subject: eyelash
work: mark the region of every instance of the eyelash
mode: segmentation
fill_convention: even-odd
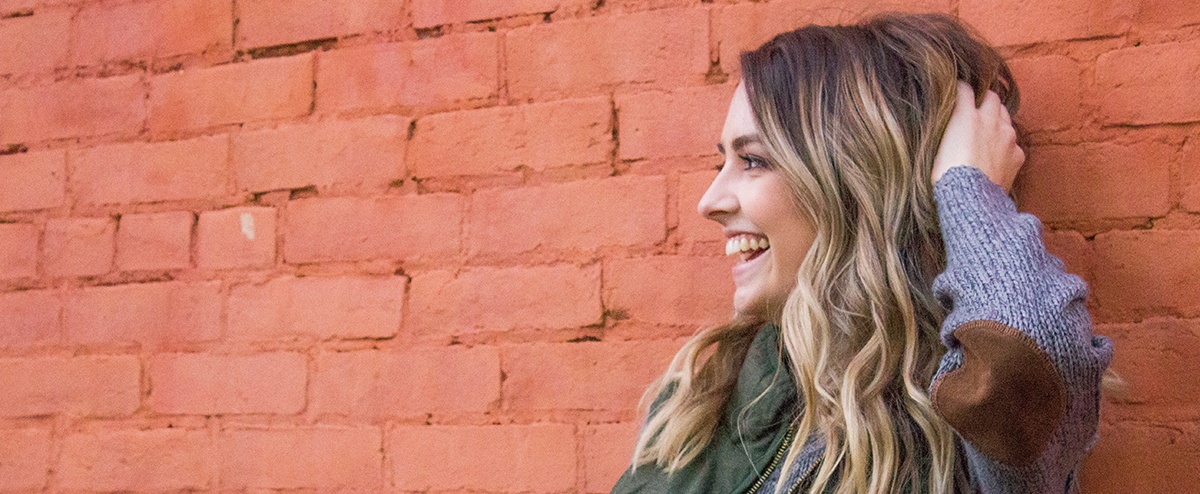
[[[758,157],[746,155],[738,155],[738,158],[747,163],[747,164],[744,170],[749,170],[756,167],[764,169],[769,169],[770,167],[769,163],[765,160]],[[715,168],[719,173],[724,167],[724,162],[722,162],[717,164]]]

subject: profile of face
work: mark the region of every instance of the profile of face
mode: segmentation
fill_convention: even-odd
[[[735,287],[734,310],[737,315],[777,320],[788,295],[795,286],[799,268],[814,241],[815,229],[793,200],[787,180],[776,159],[770,155],[755,121],[744,84],[739,84],[733,96],[717,147],[723,158],[718,174],[699,202],[698,213],[720,224],[726,237],[726,254],[737,258],[732,273]]]

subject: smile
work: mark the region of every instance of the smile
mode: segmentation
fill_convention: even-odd
[[[740,234],[729,239],[726,244],[726,255],[739,254],[742,262],[748,261],[757,257],[770,248],[768,238],[755,235],[747,234]]]

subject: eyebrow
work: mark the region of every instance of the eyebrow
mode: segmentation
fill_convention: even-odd
[[[755,143],[762,144],[763,142],[759,134],[747,134],[736,137],[732,141],[732,148],[736,150],[740,149],[751,143]],[[725,154],[724,146],[720,143],[717,143],[717,149],[721,154]]]

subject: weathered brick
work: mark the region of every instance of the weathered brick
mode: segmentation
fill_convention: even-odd
[[[312,411],[320,416],[332,415],[377,420],[393,417],[424,417],[428,414],[465,412],[470,413],[486,413],[500,398],[500,367],[499,352],[493,347],[464,348],[458,347],[417,349],[397,353],[374,351],[324,353],[318,359],[312,385]]]
[[[349,491],[378,492],[382,490],[382,434],[380,429],[364,427],[350,428],[315,427],[299,429],[273,430],[226,430],[221,432],[218,438],[219,457],[218,462],[223,489],[261,488],[266,489],[314,489],[322,491]]]
[[[550,103],[500,107],[430,115],[418,120],[409,162],[413,174],[419,177],[465,175],[507,172],[522,168],[537,170],[566,165],[609,162],[613,145],[611,134],[611,104],[607,97],[560,101]]]
[[[320,339],[341,338],[386,338],[396,335],[400,325],[406,279],[399,277],[377,278],[353,276],[349,277],[310,277],[300,278],[286,277],[274,279],[265,283],[235,286],[230,294],[228,314],[230,338],[262,340],[286,337],[308,336]]]
[[[39,229],[33,224],[0,224],[0,279],[31,277],[37,276],[37,255],[39,235]]]
[[[680,175],[679,179],[678,192],[676,196],[677,203],[678,227],[677,231],[681,240],[693,242],[724,242],[725,238],[720,224],[704,217],[697,210],[699,202],[716,177],[716,171],[700,171]],[[712,251],[715,255],[723,252],[723,243],[719,249]],[[714,162],[720,159],[714,158]]]
[[[145,283],[81,288],[68,292],[64,314],[64,330],[68,341],[84,344],[124,343],[135,342],[152,345],[176,342],[212,341],[220,337],[221,298],[219,281],[206,282],[177,282]]]
[[[705,11],[700,9],[667,9],[627,15],[610,15],[528,26],[511,30],[506,35],[506,74],[510,96],[517,98],[544,98],[557,94],[597,93],[604,88],[618,85],[651,83],[662,85],[700,84],[708,70],[708,19]]]
[[[1141,0],[1138,4],[1139,8],[1135,20],[1135,25],[1140,28],[1153,29],[1168,29],[1184,27],[1200,23],[1200,10],[1193,3],[1170,0]]]
[[[592,342],[516,345],[505,349],[502,358],[505,376],[504,389],[505,409],[517,411],[538,410],[606,410],[629,411],[634,410],[639,399],[651,381],[663,373],[681,343],[669,340],[652,340],[625,342]],[[611,379],[620,375],[622,379]]]
[[[717,46],[721,68],[725,73],[736,75],[740,73],[739,56],[742,51],[753,50],[778,34],[796,29],[809,24],[826,24],[851,23],[870,14],[883,10],[900,11],[929,11],[950,12],[951,3],[947,0],[900,0],[885,2],[878,2],[874,0],[810,0],[801,2],[746,3],[719,7],[713,12],[712,35]]]
[[[407,324],[411,331],[419,335],[440,334],[459,334],[483,331],[503,331],[519,328],[569,328],[598,324],[602,319],[600,296],[600,271],[598,266],[584,267],[557,265],[508,268],[473,268],[456,274],[448,271],[434,271],[414,275],[410,297],[410,315]]]
[[[1196,77],[1200,70],[1200,40],[1139,46],[1115,50],[1100,55],[1096,62],[1096,94],[1102,95],[1098,102],[1100,119],[1106,123],[1133,124],[1148,124],[1194,122],[1200,119],[1200,100],[1189,96],[1200,90],[1200,78]]]
[[[1092,288],[1100,307],[1109,310],[1151,310],[1184,311],[1195,314],[1200,310],[1200,254],[1200,231],[1162,230],[1149,231],[1137,230],[1108,232],[1097,235],[1093,241],[1096,257],[1095,284]]]
[[[1039,43],[1052,41],[1114,36],[1128,31],[1137,8],[1137,3],[1120,0],[1074,0],[1051,2],[1029,2],[1021,0],[962,0],[959,4],[959,14],[963,20],[977,28],[990,43],[1000,46]],[[1036,19],[1053,21],[1031,21]]]
[[[1019,198],[1022,209],[1027,209],[1046,221],[1091,220],[1131,217],[1153,217],[1165,215],[1171,207],[1170,186],[1170,165],[1177,147],[1162,142],[1144,141],[1132,144],[1092,143],[1035,147],[1030,151],[1028,163],[1023,167]]]
[[[634,320],[663,324],[713,325],[728,321],[732,316],[733,283],[730,270],[732,261],[719,257],[698,257],[663,256],[649,258],[613,260],[606,266],[604,280],[605,294],[605,308],[612,311],[621,311]]]
[[[159,213],[130,214],[122,215],[116,237],[117,248],[115,261],[118,269],[128,271],[134,270],[183,269],[190,266],[190,255],[191,233],[195,217],[193,213],[186,211],[172,211]]]
[[[8,429],[0,430],[0,490],[7,492],[23,491],[40,492],[45,485],[48,477],[52,438],[50,429]]]
[[[32,11],[38,2],[37,0],[0,0],[0,14],[10,14],[17,13],[24,14]]]
[[[564,492],[574,488],[576,475],[576,438],[573,426],[565,424],[534,424],[530,425],[468,426],[400,426],[388,432],[386,446],[395,489],[409,491]]]
[[[565,10],[591,7],[592,2],[585,0],[513,0],[500,2],[488,0],[419,0],[412,3],[412,12],[414,27],[423,28],[474,21],[505,18],[520,15],[545,14]]]
[[[409,257],[455,253],[461,244],[459,233],[463,215],[463,198],[450,194],[427,194],[411,196],[386,196],[367,199],[357,198],[318,198],[293,201],[288,204],[285,232],[285,259],[290,263],[300,263],[335,260],[359,260],[385,258],[401,259]]]
[[[681,89],[665,93],[657,92],[643,92],[617,98],[616,102],[619,116],[619,158],[625,160],[676,156],[713,154],[720,137],[723,116],[728,108],[734,87],[726,85],[718,85]]]
[[[236,3],[238,12],[237,45],[242,48],[279,45],[365,33],[390,31],[402,27],[404,23],[402,4],[384,0],[337,1],[333,2],[317,0],[241,0]]]
[[[307,54],[288,57],[270,58],[199,69],[188,69],[155,76],[150,81],[150,129],[155,132],[167,133],[227,124],[296,117],[309,113],[313,99],[313,55]]]
[[[1191,486],[1200,485],[1200,469],[1195,468],[1196,459],[1200,454],[1200,432],[1194,422],[1180,423],[1148,423],[1140,422],[1122,422],[1103,428],[1100,440],[1086,460],[1081,470],[1081,492],[1108,494],[1119,494],[1137,492],[1186,492]]]
[[[46,9],[29,16],[11,18],[0,20],[0,74],[17,74],[31,72],[48,72],[57,67],[64,66],[67,61],[71,13],[65,9]]]
[[[0,211],[38,210],[58,207],[64,205],[66,174],[65,170],[66,152],[56,150],[0,156]]]
[[[45,226],[43,250],[43,267],[46,273],[52,276],[92,276],[107,273],[112,269],[114,250],[114,238],[116,223],[110,218],[64,218],[49,220]]]
[[[224,196],[227,182],[228,136],[218,135],[179,141],[149,143],[143,142],[109,145],[75,151],[70,154],[74,169],[69,183],[77,198],[84,203],[107,204],[213,198]]]
[[[238,191],[262,191],[319,186],[383,187],[393,180],[403,177],[409,119],[396,116],[385,116],[347,121],[330,121],[312,125],[295,125],[235,135],[233,143],[233,160]]]
[[[154,355],[150,360],[149,367],[151,390],[149,400],[151,408],[157,412],[171,414],[242,414],[259,413],[290,414],[299,412],[305,405],[306,373],[306,358],[300,353],[279,352],[250,355],[215,355],[203,353],[179,353]]]
[[[266,268],[274,265],[275,249],[276,209],[268,207],[239,207],[200,213],[197,225],[196,261],[199,268],[210,269]]]
[[[1008,62],[1020,89],[1022,106],[1016,120],[1030,130],[1058,130],[1079,126],[1083,120],[1082,91],[1083,85],[1083,66],[1071,58],[1061,55],[1047,55],[1034,57],[1013,59]]]
[[[1200,405],[1194,398],[1200,394],[1200,369],[1195,364],[1200,358],[1200,320],[1190,319],[1148,318],[1137,323],[1100,325],[1095,330],[1113,339],[1115,347],[1113,367],[1127,383],[1127,391],[1120,401],[1130,414],[1140,417],[1174,420],[1193,420],[1200,415]]]
[[[136,135],[141,129],[146,118],[145,93],[140,74],[114,77],[73,80],[48,85],[11,89],[0,93],[0,143],[20,143],[72,137],[83,137],[107,135]]]
[[[437,106],[455,102],[493,97],[498,93],[499,53],[499,35],[489,33],[451,34],[450,35],[413,42],[364,46],[320,52],[318,60],[316,107],[323,112],[370,108],[383,109],[399,106]]]
[[[606,493],[610,491],[622,473],[630,467],[634,447],[639,429],[638,424],[627,423],[589,425],[584,430],[583,461],[585,473],[585,493]]]
[[[1092,274],[1094,266],[1094,261],[1092,253],[1092,248],[1088,241],[1078,232],[1064,230],[1062,231],[1045,231],[1043,238],[1044,243],[1048,252],[1063,261],[1067,272],[1078,275],[1090,284],[1093,283]]]
[[[74,433],[64,439],[60,458],[55,466],[55,478],[60,488],[76,490],[124,491],[206,489],[211,475],[208,460],[211,454],[207,430],[170,429],[120,430]]]
[[[41,344],[55,343],[59,337],[60,319],[62,304],[58,294],[51,290],[30,290],[15,292],[0,292],[0,348],[9,349],[26,347]]]
[[[1194,136],[1188,139],[1182,150],[1179,169],[1180,180],[1182,188],[1180,200],[1180,206],[1185,210],[1191,212],[1200,212],[1200,137]]]
[[[128,416],[140,406],[140,366],[137,355],[108,356],[0,358],[0,376],[4,376],[0,392],[0,417],[24,417],[55,414],[64,414],[103,417]]]
[[[232,2],[224,0],[156,0],[146,2],[119,4],[86,4],[75,17],[72,45],[72,58],[76,64],[86,65],[103,62],[230,50],[233,29]]]
[[[628,176],[599,180],[591,180],[516,189],[490,189],[476,192],[472,203],[469,234],[470,251],[474,253],[487,252],[518,253],[542,248],[557,249],[591,249],[611,245],[651,245],[662,241],[665,235],[665,180],[660,177],[642,177]]]

